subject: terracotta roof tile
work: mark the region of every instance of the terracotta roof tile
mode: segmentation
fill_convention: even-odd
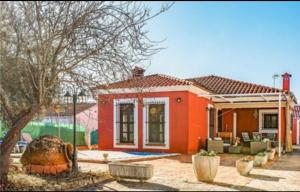
[[[153,74],[155,75],[150,75],[142,77],[128,79],[128,80],[121,81],[106,85],[101,85],[96,88],[99,89],[110,89],[129,88],[143,88],[154,87],[173,86],[177,86],[192,85],[193,83],[189,81],[169,76],[161,74]]]
[[[192,85],[200,88],[212,93],[217,94],[236,94],[259,93],[275,93],[280,91],[279,89],[265,86],[231,79],[217,76],[213,75],[195,78],[185,79],[181,79],[174,77],[169,76],[160,74],[150,75],[146,76],[133,78],[126,80],[113,83],[96,87],[96,89],[105,89],[140,88],[158,87],[171,86],[177,86]]]
[[[251,93],[275,93],[281,91],[278,89],[257,84],[244,82],[243,81],[239,81],[227,78],[217,76],[213,75],[209,75],[211,76],[207,76],[195,78],[186,79],[186,80],[197,83],[199,85],[216,94],[241,94],[246,93],[244,94]]]

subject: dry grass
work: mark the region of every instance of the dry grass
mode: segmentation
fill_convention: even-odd
[[[8,177],[10,185],[0,191],[62,191],[75,189],[80,188],[86,186],[90,186],[110,178],[109,174],[106,172],[81,172],[77,174],[61,174],[57,176],[53,176],[31,175],[27,174],[21,171],[22,172],[10,172]]]

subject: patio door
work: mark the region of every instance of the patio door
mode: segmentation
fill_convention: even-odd
[[[212,140],[215,136],[215,109],[213,108],[209,108],[209,138],[212,138]]]

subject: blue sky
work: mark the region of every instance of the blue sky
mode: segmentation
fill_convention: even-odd
[[[160,45],[167,48],[152,57],[151,64],[147,69],[147,74],[162,73],[175,76],[181,78],[185,78],[201,76],[213,74],[239,80],[261,84],[269,86],[273,86],[272,74],[276,73],[281,74],[288,72],[292,74],[291,85],[292,90],[300,101],[300,2],[176,2],[174,6],[167,12],[157,17],[148,23],[149,35],[152,39],[157,40],[167,39]],[[160,2],[149,2],[148,4],[155,9],[162,3]],[[276,80],[276,87],[282,87],[282,82],[281,77]]]

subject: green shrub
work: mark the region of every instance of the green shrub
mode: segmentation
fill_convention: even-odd
[[[201,156],[216,156],[216,153],[214,151],[210,151],[202,150],[196,155]]]

